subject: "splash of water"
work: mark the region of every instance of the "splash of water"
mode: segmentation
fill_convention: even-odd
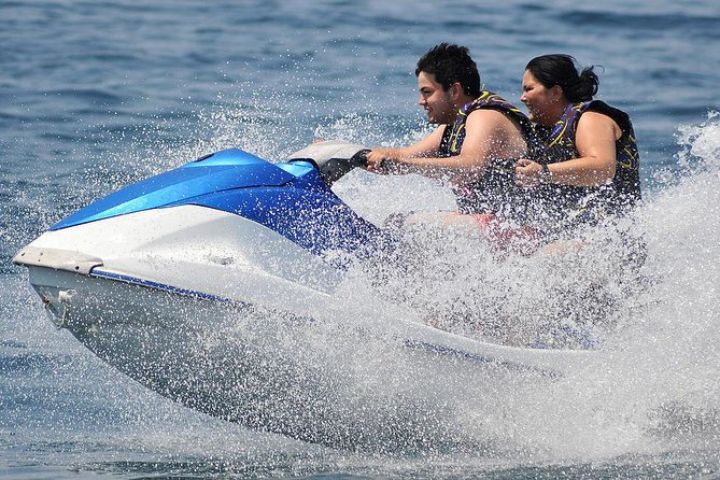
[[[432,228],[408,232],[405,263],[401,268],[387,264],[383,272],[355,270],[341,289],[346,295],[325,316],[351,322],[391,321],[400,311],[386,309],[386,302],[375,302],[376,291],[368,287],[381,275],[390,296],[414,312],[402,320],[431,323],[450,318],[444,327],[466,335],[478,335],[477,325],[498,330],[503,337],[531,337],[551,320],[574,324],[612,308],[612,319],[602,326],[604,362],[602,368],[581,366],[564,379],[552,382],[535,379],[519,384],[509,377],[503,386],[491,388],[475,381],[473,370],[454,365],[432,370],[418,369],[410,357],[403,357],[370,335],[361,351],[343,337],[342,329],[283,338],[289,356],[305,340],[299,359],[305,361],[322,358],[326,364],[334,364],[337,395],[354,399],[354,409],[345,412],[354,424],[376,423],[367,435],[398,426],[398,418],[379,419],[366,416],[378,404],[387,404],[386,413],[399,415],[403,402],[416,411],[406,419],[417,422],[437,411],[444,413],[440,421],[430,418],[413,433],[422,438],[465,438],[478,448],[479,455],[508,455],[533,460],[591,459],[668,450],[681,441],[691,450],[716,445],[720,434],[718,389],[715,385],[718,303],[719,271],[715,261],[719,253],[718,147],[720,143],[717,116],[710,116],[706,125],[681,127],[681,166],[701,159],[704,165],[656,195],[637,211],[631,226],[647,241],[648,257],[640,273],[647,283],[638,289],[618,267],[614,253],[618,231],[600,233],[591,247],[570,255],[525,257],[509,255],[499,259],[483,240]],[[335,190],[359,212],[379,224],[396,210],[451,209],[451,198],[444,188],[418,177],[379,178],[359,173],[347,177]],[[219,132],[208,141],[190,144],[180,150],[195,155],[209,148],[228,146],[236,135],[244,139],[244,149],[281,156],[286,146],[278,146],[256,130],[267,131],[267,125],[246,124],[242,107],[237,113],[206,117],[211,131],[214,124]],[[322,131],[353,140],[367,138],[357,132],[358,126],[373,129],[370,119],[336,122]],[[584,293],[601,287],[601,297]]]
[[[720,316],[720,268],[717,261],[720,255],[720,191],[716,188],[720,171],[720,123],[715,112],[702,124],[679,127],[678,181],[649,197],[626,224],[595,234],[589,247],[566,255],[497,258],[482,240],[431,228],[409,233],[403,267],[379,265],[355,284],[382,279],[386,294],[417,312],[416,321],[430,322],[468,336],[493,328],[504,337],[537,335],[538,329],[552,322],[574,327],[587,321],[601,330],[605,363],[600,367],[581,367],[563,380],[549,384],[530,382],[498,403],[496,392],[465,386],[456,392],[465,396],[464,408],[456,404],[457,421],[481,438],[501,438],[525,452],[542,452],[554,459],[608,458],[628,454],[654,453],[675,449],[679,443],[691,451],[703,451],[720,440],[720,389],[714,379],[720,360],[716,349],[720,336],[715,327]],[[369,218],[385,219],[388,203],[417,209],[418,199],[427,208],[447,209],[447,199],[437,187],[417,178],[371,180],[363,177],[356,180],[370,187],[341,186],[350,203]],[[629,229],[647,245],[647,259],[639,271],[625,269],[618,263],[622,234]]]

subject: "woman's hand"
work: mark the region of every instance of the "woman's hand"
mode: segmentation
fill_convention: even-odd
[[[387,173],[387,169],[383,165],[384,161],[391,159],[391,155],[392,153],[391,149],[375,149],[368,152],[367,157],[367,171],[382,174]]]
[[[516,164],[515,171],[515,183],[524,187],[535,187],[541,183],[542,166],[537,162],[527,159],[519,159]]]

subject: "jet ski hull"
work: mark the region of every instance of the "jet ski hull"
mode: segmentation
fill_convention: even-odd
[[[41,267],[30,267],[30,281],[52,314],[57,325],[70,331],[81,343],[101,359],[153,391],[193,409],[255,429],[286,435],[301,440],[349,449],[392,451],[420,448],[477,449],[476,432],[462,424],[463,407],[452,402],[469,394],[468,385],[482,386],[483,392],[496,398],[506,398],[518,389],[553,383],[571,368],[578,368],[590,360],[589,353],[516,349],[457,337],[420,324],[401,323],[385,329],[362,318],[313,318],[239,301],[174,289],[164,289],[117,279],[113,280]]]
[[[595,359],[591,352],[512,348],[458,336],[425,325],[418,315],[382,301],[351,301],[344,287],[347,253],[360,258],[379,232],[335,197],[314,169],[303,163],[278,167],[251,156],[227,151],[141,183],[96,202],[52,228],[17,254],[13,261],[28,267],[31,283],[60,327],[65,328],[98,357],[157,393],[199,411],[250,427],[337,447],[388,451],[421,448],[477,449],[476,429],[466,427],[467,400],[483,391],[483,408],[494,410],[493,399],[510,398],[525,387],[553,381],[570,370]]]

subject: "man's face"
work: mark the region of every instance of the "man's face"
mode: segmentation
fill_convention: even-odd
[[[435,79],[435,75],[421,71],[418,76],[419,101],[419,105],[424,108],[427,113],[429,123],[437,124],[449,124],[453,122],[457,114],[457,108],[454,106],[451,93],[452,87],[446,91]]]

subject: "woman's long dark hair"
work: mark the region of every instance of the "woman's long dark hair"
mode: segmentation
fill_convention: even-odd
[[[526,69],[543,85],[548,88],[558,85],[562,88],[567,100],[573,103],[591,100],[598,90],[599,84],[598,76],[593,72],[594,66],[586,67],[579,73],[573,56],[562,54],[551,54],[535,57],[527,64]]]

